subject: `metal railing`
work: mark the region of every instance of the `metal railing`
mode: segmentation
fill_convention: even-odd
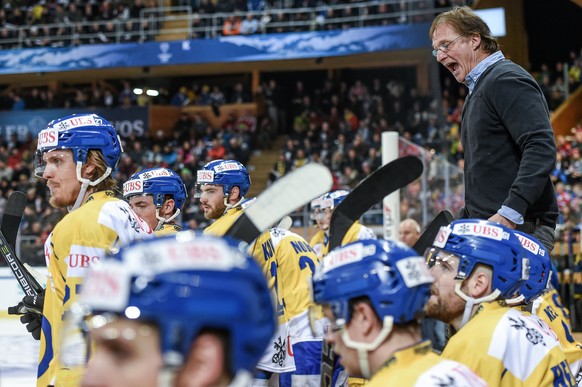
[[[56,24],[16,26],[5,25],[0,30],[0,49],[44,47],[60,47],[87,44],[99,44],[180,39],[169,35],[180,36],[185,39],[196,38],[216,38],[223,35],[223,24],[228,17],[243,19],[249,14],[258,21],[258,33],[289,32],[351,28],[375,25],[392,24],[405,24],[430,21],[435,14],[446,9],[434,9],[433,1],[421,0],[382,0],[349,4],[335,5],[325,5],[309,8],[268,9],[261,11],[205,14],[193,13],[192,8],[186,6],[147,8],[140,11],[140,17],[126,20],[117,19],[102,21],[62,23]],[[169,27],[173,22],[177,27]]]

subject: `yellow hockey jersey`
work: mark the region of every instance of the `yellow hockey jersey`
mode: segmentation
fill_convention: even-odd
[[[575,381],[555,334],[535,316],[507,307],[502,301],[479,304],[476,315],[449,340],[442,353],[442,357],[460,362],[466,365],[484,379],[490,386],[575,386]]]
[[[181,231],[183,229],[179,226],[174,224],[163,224],[159,229],[154,231],[155,236],[160,237],[160,236],[164,236],[176,233]]]
[[[134,213],[126,202],[116,198],[113,191],[101,191],[93,194],[77,209],[69,213],[57,224],[45,243],[44,249],[48,272],[48,278],[44,304],[37,385],[44,387],[53,383],[57,386],[79,386],[80,371],[72,372],[59,364],[62,322],[63,315],[77,298],[84,277],[91,266],[107,255],[112,247],[122,246],[136,239],[153,237],[153,232],[149,226]]]
[[[432,351],[430,341],[423,341],[413,346],[405,348],[393,354],[379,371],[374,374],[366,386],[371,387],[400,386],[437,387],[444,386],[467,387],[475,387],[488,385],[483,380],[467,367],[454,361],[443,359]]]
[[[355,241],[363,239],[376,239],[374,232],[369,228],[360,224],[357,220],[348,230],[344,236],[341,243],[342,246]],[[329,251],[329,246],[328,235],[322,230],[318,230],[310,240],[310,244],[316,253],[320,258],[326,255]]]
[[[531,313],[538,316],[554,331],[558,338],[571,370],[572,374],[576,377],[580,374],[582,362],[582,344],[574,339],[570,326],[569,311],[562,305],[559,294],[555,289],[551,289],[533,301]]]
[[[294,359],[293,345],[302,341],[317,341],[321,342],[321,338],[314,338],[309,327],[308,310],[311,303],[309,281],[315,268],[319,263],[319,259],[311,247],[304,238],[287,230],[276,228],[272,228],[259,236],[250,246],[250,253],[261,266],[268,280],[269,286],[274,290],[276,298],[276,311],[279,327],[272,344],[267,350],[257,368],[277,373],[295,371],[295,360],[320,362],[321,352],[317,354],[315,359]]]

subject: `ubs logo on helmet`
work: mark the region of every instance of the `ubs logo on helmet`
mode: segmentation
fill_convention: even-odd
[[[39,131],[38,138],[38,148],[49,147],[58,145],[58,131],[55,129],[47,129],[40,132]]]
[[[124,196],[135,193],[142,193],[143,191],[143,182],[140,178],[136,180],[132,180],[128,181],[123,184],[123,190]]]
[[[204,182],[209,183],[215,182],[214,181],[214,171],[200,170],[198,171],[197,172],[197,182],[200,183]]]

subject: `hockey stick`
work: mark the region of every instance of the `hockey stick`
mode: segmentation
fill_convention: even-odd
[[[39,284],[31,273],[26,268],[16,255],[14,249],[18,230],[26,202],[26,195],[16,190],[9,198],[0,225],[0,254],[7,263],[25,294],[29,296],[34,296],[43,291],[43,287]],[[7,233],[8,237],[3,233]]]
[[[10,196],[7,201],[0,225],[0,230],[4,236],[8,244],[11,246],[13,250],[16,250],[16,241],[18,232],[23,214],[27,201],[26,195],[22,192],[18,191],[14,191]]]
[[[422,256],[427,248],[431,247],[433,243],[435,238],[439,231],[441,227],[446,226],[451,223],[455,219],[451,212],[447,210],[443,210],[432,220],[422,233],[417,241],[414,245],[413,248],[418,254]]]
[[[351,226],[367,211],[375,204],[381,202],[384,197],[416,180],[422,174],[423,168],[421,160],[413,156],[404,156],[380,167],[356,186],[333,211],[330,223],[329,251],[340,245],[344,236]],[[333,373],[336,361],[332,346],[324,340],[322,346],[321,373],[321,387],[331,387],[333,379]]]
[[[416,179],[422,174],[423,168],[421,160],[413,156],[405,156],[382,166],[375,171],[356,186],[333,211],[330,223],[329,251],[340,245],[344,236],[351,226],[356,221],[375,204],[379,203],[384,197],[404,187]]]
[[[266,190],[259,195],[256,200],[233,224],[225,234],[249,243],[256,239],[259,235],[285,216],[308,203],[313,199],[329,191],[332,186],[332,177],[328,168],[318,164],[308,164],[295,170],[278,180]]]

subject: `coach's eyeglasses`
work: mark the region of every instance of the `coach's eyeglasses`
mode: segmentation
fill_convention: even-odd
[[[453,40],[449,42],[445,43],[442,44],[432,51],[432,55],[436,58],[438,54],[438,51],[440,51],[444,53],[447,53],[451,45],[452,45],[462,37],[463,36],[459,36]]]

